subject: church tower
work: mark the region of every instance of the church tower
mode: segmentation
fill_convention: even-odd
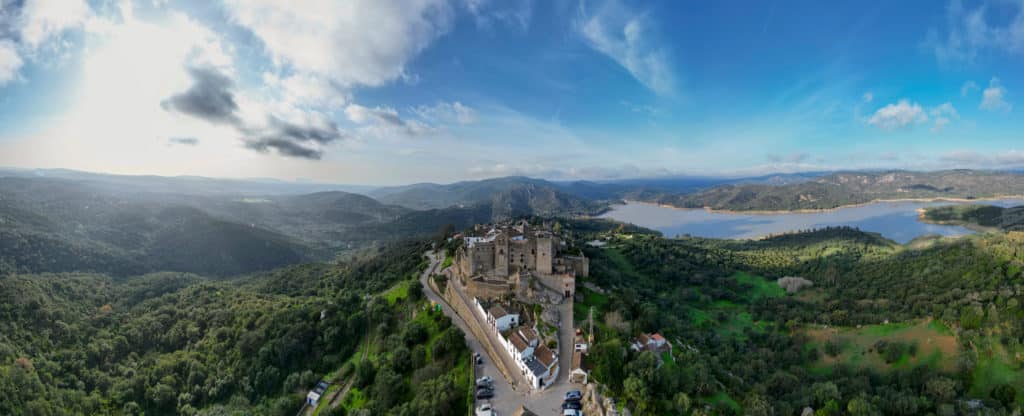
[[[509,259],[510,255],[509,250],[509,243],[508,236],[504,233],[502,233],[495,238],[495,245],[494,272],[496,276],[503,277],[507,277],[509,273]]]
[[[550,235],[536,238],[537,251],[536,256],[536,269],[540,274],[547,275],[551,275],[553,267],[553,258],[555,254],[554,240]]]

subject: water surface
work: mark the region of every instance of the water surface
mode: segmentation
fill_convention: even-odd
[[[925,234],[937,234],[945,236],[954,236],[974,233],[969,229],[959,226],[929,224],[918,221],[917,209],[944,205],[963,204],[964,202],[939,201],[933,202],[902,201],[898,202],[880,202],[819,212],[753,214],[713,212],[701,209],[677,209],[650,204],[633,202],[617,206],[601,216],[661,231],[667,237],[683,235],[717,238],[755,238],[767,235],[832,226],[853,226],[865,231],[876,232],[899,243],[905,243]],[[1006,207],[1024,205],[1024,199],[980,200],[971,203],[1002,206]]]

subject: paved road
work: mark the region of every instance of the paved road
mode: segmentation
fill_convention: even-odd
[[[568,300],[559,306],[561,321],[559,336],[560,341],[559,354],[560,365],[564,365],[555,383],[543,391],[535,392],[530,390],[522,384],[517,392],[502,375],[493,361],[494,357],[489,357],[486,350],[476,338],[461,317],[457,315],[441,296],[433,291],[427,281],[435,272],[442,258],[431,253],[426,253],[432,265],[420,276],[427,298],[441,305],[443,311],[466,335],[466,342],[470,349],[483,357],[483,365],[477,367],[477,377],[490,376],[494,381],[495,397],[489,401],[500,416],[510,415],[522,405],[541,415],[553,415],[560,414],[560,407],[565,393],[571,390],[578,390],[580,386],[568,382],[574,338],[572,311],[572,299]],[[503,354],[499,359],[512,359]],[[514,364],[511,368],[516,371]]]

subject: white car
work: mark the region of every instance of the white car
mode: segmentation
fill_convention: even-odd
[[[477,407],[476,412],[475,411],[476,416],[497,416],[497,412],[493,410],[490,403],[484,403]]]
[[[578,410],[570,409],[564,409],[562,414],[564,415],[562,416],[583,416],[583,415],[582,411]]]

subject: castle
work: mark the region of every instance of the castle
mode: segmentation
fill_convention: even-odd
[[[545,224],[538,227],[531,226],[527,221],[522,220],[513,224],[491,225],[477,225],[469,236],[464,236],[462,246],[455,252],[454,265],[455,275],[473,294],[485,297],[496,297],[521,287],[520,283],[529,278],[535,278],[544,285],[566,297],[574,295],[575,276],[587,276],[589,272],[589,260],[583,255],[571,256],[564,253],[565,243]]]

